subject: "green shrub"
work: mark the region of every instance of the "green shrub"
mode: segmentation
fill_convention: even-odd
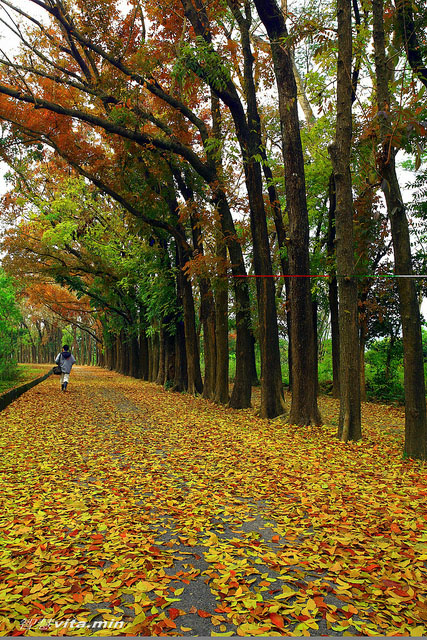
[[[374,341],[366,354],[365,359],[368,366],[366,372],[366,386],[367,396],[369,400],[381,401],[387,403],[395,402],[404,403],[404,390],[402,382],[403,345],[400,337],[391,341],[389,337],[384,339]]]

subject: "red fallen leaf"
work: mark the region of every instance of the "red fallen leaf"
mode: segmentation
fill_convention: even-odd
[[[205,611],[201,610],[197,610],[198,615],[203,618],[206,618],[211,617],[212,614],[208,613]]]
[[[180,610],[176,608],[171,607],[168,611],[170,619],[173,620],[180,615]]]
[[[126,532],[122,532],[119,534],[121,538],[125,539],[127,537],[127,533]]]
[[[166,618],[163,621],[164,625],[170,628],[176,628],[176,624],[172,619]]]
[[[399,588],[400,587],[400,583],[387,579],[383,579],[382,582],[385,585],[391,587],[395,587]]]
[[[28,588],[23,588],[22,592],[22,596],[24,597],[29,595],[30,591],[30,589]]]
[[[88,550],[100,550],[100,546],[98,545],[90,545],[88,548]]]
[[[67,534],[72,537],[74,537],[78,534],[79,530],[77,529],[76,529],[72,531]]]
[[[400,528],[396,523],[392,523],[390,527],[391,531],[395,532],[396,533],[401,533],[401,529]]]
[[[154,555],[160,555],[160,549],[159,551],[158,547],[151,545],[148,550]]]
[[[132,578],[131,578],[125,581],[125,583],[127,586],[131,586],[132,584],[138,580],[138,578],[136,577]]]
[[[327,606],[323,599],[323,597],[319,596],[315,596],[313,599],[316,604],[317,608],[327,608]]]
[[[380,567],[380,565],[373,563],[371,563],[362,569],[363,571],[370,572],[374,569]]]
[[[226,569],[225,565],[224,565],[221,563],[216,563],[215,566],[215,568],[223,570]]]
[[[32,606],[36,607],[42,610],[44,610],[47,608],[44,605],[38,602],[31,602]]]
[[[190,610],[189,609],[189,613],[193,614],[197,613],[197,608],[193,606],[192,606]]]
[[[102,541],[104,537],[102,534],[95,534],[90,536],[92,540],[97,541]]]
[[[144,622],[139,623],[133,627],[132,628],[132,635],[139,633],[144,636],[150,635],[150,631],[144,624],[145,620]]]
[[[111,604],[114,606],[117,606],[121,604],[121,600],[122,599],[118,598],[114,600],[113,600]]]
[[[278,536],[280,535],[274,535],[272,538],[272,542],[276,542],[275,543],[279,542],[280,537]]]
[[[269,613],[269,617],[272,623],[276,625],[276,626],[280,628],[284,628],[284,621],[282,617],[276,613]]]
[[[306,621],[310,619],[309,616],[307,616],[302,614],[295,617],[297,618],[297,619],[302,622]]]
[[[402,590],[404,589],[396,588],[398,589],[394,589],[394,593],[399,596],[401,597],[410,598],[410,597],[407,591]]]

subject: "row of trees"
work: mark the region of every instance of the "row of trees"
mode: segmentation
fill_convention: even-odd
[[[3,54],[0,87],[0,116],[5,124],[1,152],[14,171],[4,210],[14,224],[4,239],[6,268],[44,283],[56,282],[87,302],[101,328],[92,333],[106,345],[105,364],[160,382],[240,408],[249,407],[255,372],[254,343],[260,352],[261,416],[272,418],[284,412],[279,336],[282,312],[288,336],[292,398],[288,421],[300,424],[321,423],[317,402],[317,329],[318,285],[306,275],[327,272],[334,360],[334,388],[340,395],[339,438],[360,439],[360,355],[366,336],[369,294],[375,280],[356,276],[382,273],[392,245],[396,275],[413,276],[409,228],[396,173],[395,156],[400,147],[413,154],[418,169],[423,154],[425,65],[412,4],[405,0],[383,7],[381,0],[365,5],[338,0],[336,5],[308,3],[292,12],[272,0],[231,0],[206,4],[199,0],[151,3],[133,0],[124,11],[114,0],[107,0],[95,10],[90,1],[26,0],[27,10],[0,0],[10,27],[22,44],[15,58]],[[406,455],[426,458],[427,432],[420,314],[414,278],[398,278],[405,362]],[[228,389],[228,318],[236,325],[236,372],[231,398]],[[204,381],[202,377],[195,310],[198,297],[203,338]],[[387,216],[380,206],[379,189],[384,193]],[[300,127],[298,99],[306,120]],[[43,14],[34,18],[34,6]]]

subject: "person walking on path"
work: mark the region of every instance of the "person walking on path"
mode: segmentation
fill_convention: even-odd
[[[64,393],[66,391],[70,373],[73,365],[76,361],[74,357],[71,353],[68,345],[63,345],[61,354],[60,352],[55,360],[56,364],[61,367],[61,374],[60,378],[61,388]]]

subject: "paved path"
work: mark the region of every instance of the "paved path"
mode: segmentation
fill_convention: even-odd
[[[240,429],[234,429],[237,413],[201,400],[167,392],[157,386],[88,367],[74,367],[67,394],[60,393],[58,378],[51,377],[0,414],[1,442],[7,454],[4,460],[5,502],[8,508],[0,523],[6,550],[1,567],[5,597],[17,596],[0,605],[4,633],[18,627],[18,620],[32,620],[45,618],[46,634],[57,635],[67,620],[90,620],[92,625],[110,624],[111,633],[122,633],[112,625],[132,623],[133,634],[194,636],[227,635],[342,635],[343,630],[357,634],[358,613],[351,613],[351,592],[323,570],[310,568],[307,558],[319,554],[319,543],[311,542],[318,528],[304,507],[302,465],[298,460],[283,481],[271,472],[288,453],[284,450],[275,451],[268,445],[279,425],[272,422],[256,421],[251,411],[239,412]],[[67,635],[90,634],[88,629],[68,630]],[[329,628],[338,620],[344,625],[340,631]],[[277,504],[286,505],[286,511],[279,511]],[[264,424],[265,437],[257,423]]]

